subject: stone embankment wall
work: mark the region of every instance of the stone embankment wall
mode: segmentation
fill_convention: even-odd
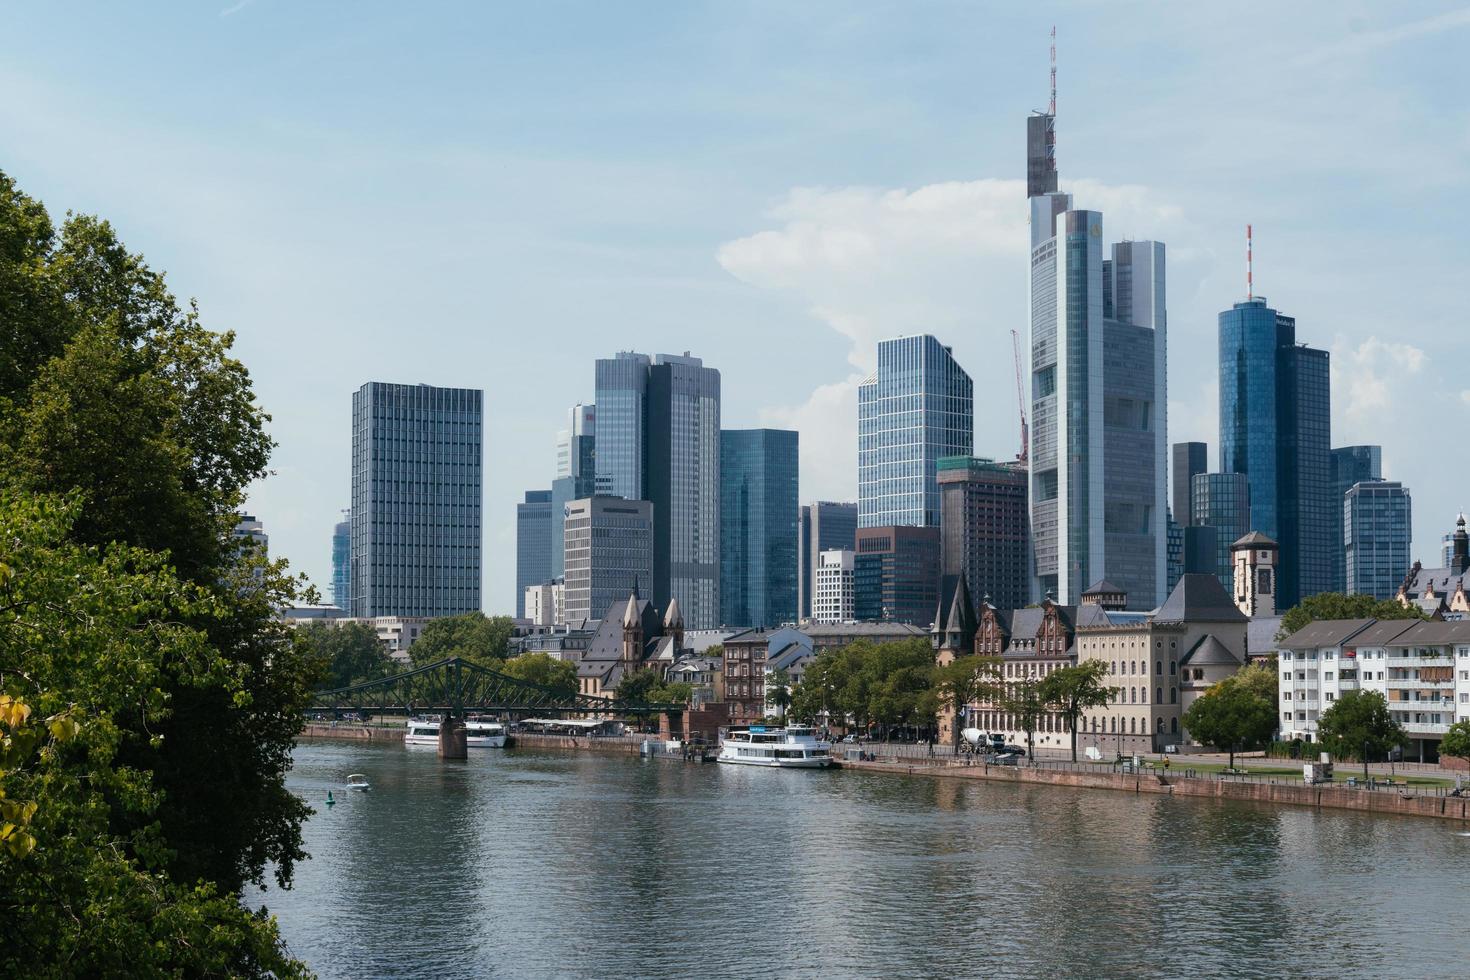
[[[404,727],[382,728],[356,724],[340,723],[334,725],[327,723],[308,723],[299,737],[356,740],[387,741],[402,741],[404,734]]]
[[[595,737],[523,733],[513,736],[514,745],[523,747],[567,749],[615,754],[638,754],[641,743],[652,736],[624,737]]]
[[[976,779],[1070,787],[1295,805],[1470,821],[1470,798],[1391,791],[1375,791],[1328,785],[1315,786],[1231,781],[1227,779],[1190,778],[1148,773],[1142,774],[1096,773],[1050,770],[1044,768],[937,765],[911,765],[900,762],[870,762],[842,761],[843,768],[950,778]]]

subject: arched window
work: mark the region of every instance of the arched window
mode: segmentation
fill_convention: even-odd
[[[1132,674],[1136,674],[1137,672],[1136,662],[1130,660],[1129,665],[1130,669],[1129,670],[1130,675]]]
[[[1172,704],[1176,703],[1177,688],[1171,686],[1170,691],[1170,703]]]
[[[1161,687],[1156,689],[1155,703],[1159,704],[1163,704],[1162,689]]]
[[[1169,669],[1170,676],[1175,676],[1176,673],[1177,661],[1171,659],[1170,666],[1170,671]]]
[[[1156,661],[1156,675],[1162,675],[1162,661]]]
[[[1129,692],[1129,703],[1133,704],[1137,702],[1137,689],[1130,687]]]
[[[1157,721],[1157,733],[1162,734],[1164,730],[1164,720],[1160,717]]]
[[[1171,731],[1174,735],[1179,733],[1179,720],[1176,716],[1175,718],[1171,719]]]
[[[1115,715],[1111,720],[1111,733],[1117,733],[1117,723],[1118,719]]]
[[[1130,734],[1137,734],[1137,718],[1130,718]]]

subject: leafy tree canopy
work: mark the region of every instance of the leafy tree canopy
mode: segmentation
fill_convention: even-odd
[[[1243,680],[1238,674],[1217,684],[1196,700],[1185,713],[1183,723],[1190,735],[1201,744],[1229,752],[1229,763],[1232,768],[1235,751],[1257,748],[1270,740],[1276,729],[1276,695],[1274,683],[1268,697],[1258,690],[1259,685],[1250,678]]]
[[[498,670],[509,652],[509,644],[514,632],[513,619],[503,616],[487,617],[480,611],[435,619],[427,624],[409,650],[413,666],[423,666],[456,657]]]
[[[1044,677],[1040,684],[1040,696],[1065,719],[1071,734],[1071,752],[1073,762],[1077,759],[1078,721],[1087,709],[1105,707],[1114,696],[1114,689],[1105,683],[1108,667],[1103,661],[1093,660],[1076,665],[1056,669]]]
[[[1405,744],[1408,735],[1390,715],[1386,699],[1378,691],[1344,691],[1318,719],[1318,739],[1327,751],[1340,758],[1359,757],[1363,763],[1365,776],[1369,758],[1382,758],[1393,748]]]
[[[793,688],[791,710],[798,719],[811,722],[825,712],[835,721],[850,721],[863,729],[872,724],[930,724],[939,705],[933,689],[934,653],[928,642],[921,639],[877,643],[864,639],[820,652],[805,668],[802,682]]]
[[[566,698],[575,697],[579,689],[576,665],[572,662],[559,659],[545,653],[526,653],[505,661],[496,668],[504,673],[522,680],[550,687]]]
[[[1405,606],[1394,600],[1379,600],[1370,595],[1356,594],[1322,593],[1307,597],[1283,615],[1277,635],[1277,640],[1282,640],[1315,621],[1322,620],[1374,618],[1379,620],[1422,619],[1428,618],[1416,605]]]
[[[399,672],[397,665],[385,651],[374,629],[365,623],[349,622],[336,625],[325,622],[312,622],[297,628],[296,638],[321,678],[318,686],[329,690],[380,679]]]
[[[1470,720],[1461,720],[1450,725],[1439,746],[1440,755],[1470,760]]]

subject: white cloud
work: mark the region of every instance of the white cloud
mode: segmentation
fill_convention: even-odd
[[[1404,430],[1393,422],[1400,405],[1415,407],[1423,405],[1419,393],[1410,379],[1422,372],[1427,360],[1425,351],[1408,344],[1383,341],[1374,336],[1353,346],[1339,338],[1332,349],[1332,389],[1334,401],[1339,402],[1338,414],[1359,429],[1387,437]],[[1396,401],[1395,394],[1408,394],[1408,398]]]

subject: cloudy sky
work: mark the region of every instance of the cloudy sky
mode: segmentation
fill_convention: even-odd
[[[872,366],[878,338],[934,332],[976,378],[977,453],[1008,457],[1018,445],[1010,329],[1025,329],[1024,116],[1046,104],[1048,28],[1059,28],[1058,170],[1079,207],[1103,211],[1108,238],[1159,238],[1169,247],[1169,439],[1217,442],[1216,313],[1244,296],[1244,224],[1254,223],[1256,292],[1298,319],[1298,339],[1333,351],[1333,444],[1382,443],[1386,475],[1413,488],[1416,554],[1430,561],[1470,492],[1459,438],[1470,415],[1463,337],[1470,236],[1453,218],[1470,170],[1466,99],[1470,9],[1439,3],[1229,3],[730,2],[450,4],[198,0],[144,5],[0,3],[9,43],[0,66],[0,167],[53,210],[102,213],[186,297],[197,297],[209,326],[233,329],[279,440],[273,475],[251,494],[277,553],[326,587],[332,525],[348,498],[350,393],[367,379],[486,389],[486,610],[513,608],[514,504],[524,490],[550,485],[555,434],[572,402],[592,399],[593,359],[620,349],[695,353],[723,372],[725,425],[800,428],[803,499],[855,496],[855,382]]]

